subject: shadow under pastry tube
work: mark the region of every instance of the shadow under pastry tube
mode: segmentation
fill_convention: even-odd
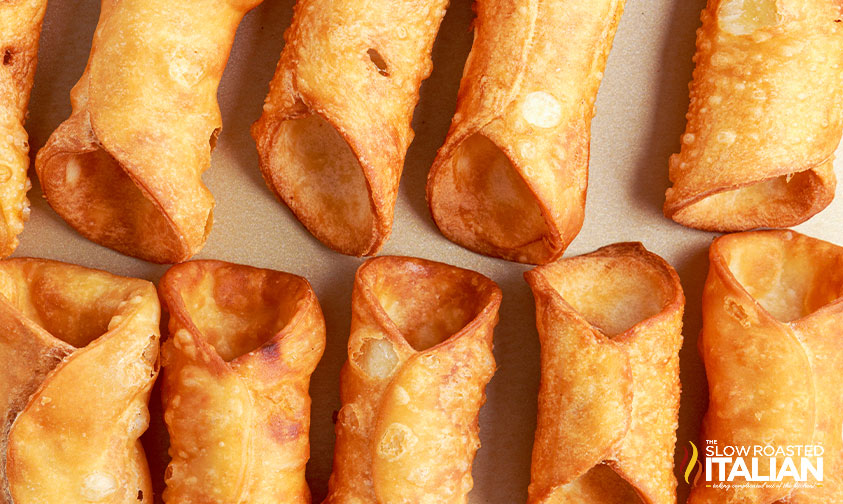
[[[607,246],[589,254],[538,267],[525,275],[536,299],[536,323],[541,343],[541,381],[538,403],[538,420],[533,451],[528,503],[533,504],[565,503],[570,504],[676,504],[676,487],[673,464],[680,395],[679,352],[682,345],[682,323],[685,301],[679,278],[671,266],[638,243],[624,243]]]
[[[285,44],[259,120],[251,127],[260,158],[260,167],[267,185],[317,239],[340,253],[357,256],[375,255],[391,234],[397,192],[405,156],[414,134],[410,124],[419,98],[420,83],[432,72],[431,50],[449,0],[298,0],[292,24],[285,34]]]
[[[843,502],[843,403],[841,370],[843,366],[843,247],[787,230],[736,233],[715,239],[709,250],[710,267],[703,293],[703,326],[699,345],[709,385],[709,407],[703,420],[701,446],[704,455],[713,445],[726,456],[730,447],[748,447],[751,453],[733,458],[721,468],[717,463],[705,478],[700,476],[690,495],[689,504],[765,504],[777,502],[837,504]],[[802,449],[791,456],[765,451],[769,446],[772,450]],[[733,474],[740,458],[746,472]],[[821,473],[821,478],[807,471],[806,463]],[[759,480],[750,471],[768,480]]]
[[[163,0],[103,0],[86,70],[71,92],[72,115],[55,130],[36,158],[36,171],[48,202],[59,215],[86,238],[125,254],[160,264],[185,261],[202,248],[212,227],[214,199],[200,177],[210,164],[212,150],[222,123],[216,93],[240,19],[261,1],[205,0],[182,2]]]
[[[684,226],[720,232],[741,231],[761,227],[789,227],[805,221],[828,206],[833,199],[836,182],[832,163],[843,129],[843,4],[835,0],[710,0],[702,15],[702,26],[697,33],[697,48],[686,128],[679,153],[670,158],[670,178],[674,187],[667,189],[664,214]]]
[[[121,277],[73,265],[38,259],[13,259],[0,261],[0,404],[3,426],[0,441],[0,504],[31,504],[77,502],[152,504],[151,477],[139,438],[149,425],[148,398],[158,370],[158,354],[160,309],[155,287],[147,281]]]
[[[192,261],[172,267],[162,279],[158,288],[169,315],[169,336],[162,349],[164,419],[170,435],[170,462],[165,475],[167,487],[162,497],[165,503],[180,504],[190,502],[229,504],[310,504],[311,497],[305,478],[305,466],[309,457],[310,397],[308,393],[310,378],[325,348],[325,324],[317,298],[306,280],[291,274],[216,261]]]
[[[560,0],[549,2],[534,0],[478,0],[475,39],[464,70],[456,110],[449,133],[432,166],[427,183],[427,199],[435,223],[447,238],[465,247],[484,254],[525,263],[542,264],[558,259],[583,226],[590,149],[591,121],[595,111],[595,101],[605,65],[624,6],[624,0]]]
[[[29,149],[28,136],[24,126],[30,94],[34,78],[41,27],[47,4],[47,0],[25,0],[0,3],[0,257],[9,256],[18,246],[18,238],[29,215],[29,202],[25,193],[32,187],[27,174],[29,164]]]
[[[485,400],[485,388],[496,368],[492,351],[493,329],[497,322],[501,293],[496,284],[481,274],[440,263],[419,259],[387,256],[368,260],[357,271],[352,297],[351,333],[348,344],[348,360],[342,370],[340,379],[342,407],[338,415],[333,469],[326,504],[367,504],[409,502],[424,504],[465,504],[473,482],[470,469],[479,444],[478,413]]]

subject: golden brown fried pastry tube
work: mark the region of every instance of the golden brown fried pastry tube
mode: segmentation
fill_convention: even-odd
[[[125,254],[160,263],[182,262],[203,247],[212,225],[213,198],[200,177],[210,163],[210,156],[222,123],[216,97],[218,87],[239,20],[261,0],[202,0],[189,2],[164,0],[103,0],[87,68],[71,94],[73,115],[58,127],[36,158],[36,169],[47,200],[57,213],[85,237]]]
[[[565,503],[572,504],[672,504],[676,502],[676,482],[672,471],[680,393],[678,353],[682,343],[682,318],[685,300],[677,274],[663,259],[649,252],[640,243],[623,243],[604,247],[592,253],[543,266],[525,273],[536,299],[536,322],[541,343],[541,381],[528,503],[535,504]]]
[[[559,0],[554,2],[478,0],[475,40],[466,65],[451,129],[434,162],[428,178],[427,197],[435,223],[448,239],[478,252],[520,262],[542,264],[557,259],[579,231],[583,223],[589,159],[590,127],[596,96],[616,28],[623,10],[624,0]]]
[[[737,488],[746,481],[740,476],[733,481],[731,490],[706,486],[717,482],[700,482],[692,491],[689,504],[768,504],[776,502],[838,504],[843,502],[843,402],[841,372],[843,365],[843,248],[793,232],[776,230],[729,235],[716,239],[710,247],[710,267],[703,294],[703,327],[699,344],[709,384],[709,408],[703,420],[703,439],[714,440],[721,446],[769,446],[823,445],[824,479],[819,487],[811,479],[807,488],[793,489],[793,478],[784,478],[784,488],[776,488],[775,483],[763,488]],[[769,474],[769,460],[762,457],[760,474]],[[779,456],[777,467],[783,467],[785,461]]]
[[[840,23],[843,7],[838,0],[708,0],[697,39],[696,67],[691,85],[691,101],[680,153],[670,157],[670,178],[674,185],[667,190],[664,214],[685,226],[714,231],[735,231],[763,227],[785,227],[801,223],[825,208],[833,198],[836,181],[831,163],[843,129],[843,27]]]
[[[27,175],[29,160],[28,136],[23,126],[27,113],[27,109],[36,66],[40,30],[47,4],[46,0],[19,0],[8,2],[0,2],[0,258],[12,253],[18,245],[18,238],[29,215],[29,202],[25,195],[31,185]]]
[[[478,273],[431,261],[399,257],[381,257],[367,261],[357,271],[352,298],[352,318],[347,361],[341,373],[341,397],[343,405],[337,418],[334,463],[326,504],[465,503],[472,484],[471,465],[478,446],[478,412],[485,399],[484,389],[496,369],[491,344],[502,294],[494,282]]]
[[[0,504],[89,503],[152,503],[150,476],[140,439],[150,420],[146,402],[157,373],[159,333],[159,302],[154,286],[143,280],[120,277],[73,265],[37,259],[12,259],[0,262],[0,413],[3,424],[0,439]]]
[[[308,394],[309,380],[325,347],[325,323],[316,297],[306,279],[290,274],[215,261],[196,261],[174,266],[162,278],[159,289],[169,315],[169,337],[163,347],[164,382],[162,392],[165,421],[170,434],[170,464],[167,470],[164,502],[180,504],[191,502],[230,504],[310,504],[310,494],[305,479],[305,465],[309,457],[310,398]]]
[[[251,127],[260,156],[261,171],[268,186],[314,236],[337,252],[359,256],[376,254],[390,235],[399,181],[406,152],[414,134],[410,125],[421,83],[432,71],[430,52],[449,0],[370,0],[298,0],[292,25],[285,34],[286,41],[260,119]]]

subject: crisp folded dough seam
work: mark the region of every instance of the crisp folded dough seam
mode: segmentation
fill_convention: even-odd
[[[536,297],[537,325],[542,345],[542,382],[539,394],[539,415],[534,448],[528,502],[599,502],[603,504],[637,502],[674,503],[676,483],[673,474],[673,451],[679,401],[678,353],[682,340],[681,332],[684,298],[677,274],[667,263],[635,242],[608,246],[589,254],[539,267],[524,274]]]
[[[709,382],[709,408],[703,420],[702,439],[715,439],[724,444],[770,444],[775,445],[822,444],[824,448],[824,480],[822,486],[811,488],[737,488],[725,496],[699,484],[693,487],[689,503],[723,502],[727,503],[752,502],[767,504],[786,500],[794,504],[821,502],[831,504],[843,503],[843,478],[839,475],[843,462],[843,439],[839,436],[843,425],[843,400],[839,396],[839,369],[843,362],[843,338],[839,329],[843,315],[843,279],[839,273],[843,260],[843,248],[792,231],[774,230],[739,233],[724,236],[714,240],[709,253],[711,266],[703,297],[703,330],[699,344]]]
[[[348,348],[349,358],[341,373],[341,397],[343,404],[338,416],[334,466],[325,503],[336,504],[358,502],[444,502],[463,503],[472,485],[471,462],[478,447],[478,410],[485,400],[483,389],[494,372],[494,359],[491,353],[492,330],[497,320],[500,292],[493,282],[476,273],[426,260],[386,256],[367,261],[357,272],[353,297],[353,319]]]
[[[280,501],[304,504],[311,502],[303,471],[309,455],[309,380],[325,346],[324,319],[313,291],[305,279],[286,273],[203,259],[174,266],[162,279],[160,292],[170,312],[170,338],[164,347],[164,386],[162,390],[166,424],[170,432],[172,460],[167,471],[164,502],[211,499],[234,503],[267,504]],[[227,420],[217,420],[221,413]]]
[[[435,223],[447,238],[477,252],[519,262],[543,264],[558,258],[580,229],[583,218],[593,103],[624,1],[608,0],[596,5],[535,1],[524,3],[479,3],[475,41],[464,70],[455,114],[446,141],[437,154],[428,177],[427,198]],[[568,81],[586,81],[577,91],[585,97],[577,100],[569,88]],[[519,43],[525,32],[528,40],[523,46]],[[565,46],[554,56],[552,48]]]

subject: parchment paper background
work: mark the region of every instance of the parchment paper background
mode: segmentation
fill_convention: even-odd
[[[681,356],[683,390],[676,458],[678,466],[689,440],[696,440],[707,396],[704,374],[696,347],[700,324],[700,296],[707,268],[707,247],[714,234],[683,228],[662,216],[663,193],[668,185],[667,159],[678,147],[687,107],[695,34],[704,0],[628,0],[597,102],[597,115],[593,127],[589,190],[585,225],[565,256],[577,255],[614,242],[639,241],[668,260],[679,271],[686,294],[685,343]],[[289,271],[307,277],[317,292],[327,323],[328,348],[312,380],[312,454],[307,477],[317,504],[324,497],[331,468],[334,437],[331,413],[339,407],[338,376],[346,355],[353,273],[362,261],[334,253],[313,239],[266,187],[258,171],[256,149],[247,129],[258,117],[292,14],[293,0],[268,0],[245,17],[238,31],[232,54],[219,90],[224,127],[205,180],[216,199],[215,222],[210,239],[198,258],[211,258]],[[417,135],[406,160],[392,236],[382,253],[426,257],[479,271],[497,281],[505,293],[494,341],[498,370],[488,389],[488,399],[480,418],[482,446],[474,464],[475,487],[470,496],[470,503],[518,504],[526,500],[539,374],[539,351],[532,296],[521,275],[528,267],[481,256],[455,246],[440,235],[429,216],[424,197],[424,182],[437,148],[442,144],[453,112],[460,76],[473,37],[468,29],[473,15],[470,0],[453,0],[435,45],[433,74],[423,85],[413,125]],[[28,124],[33,156],[60,122],[70,115],[69,90],[83,72],[99,10],[96,0],[51,0],[43,28],[39,61]],[[45,203],[33,171],[32,214],[15,255],[56,259],[156,281],[167,268],[129,258],[85,240],[64,223]],[[828,209],[796,230],[843,244],[843,198],[838,198]],[[150,452],[154,475],[160,481],[164,459]],[[160,410],[153,404],[152,434],[160,433]],[[677,469],[680,504],[689,492]],[[148,449],[157,440],[148,436]]]

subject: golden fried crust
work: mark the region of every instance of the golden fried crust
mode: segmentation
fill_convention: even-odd
[[[139,438],[149,423],[147,404],[151,387],[157,374],[159,333],[159,302],[153,285],[146,281],[114,276],[107,273],[58,262],[34,259],[13,259],[0,262],[0,357],[3,363],[0,380],[3,429],[0,444],[0,504],[51,504],[59,502],[152,503],[150,474]]]
[[[715,440],[721,445],[768,445],[775,446],[821,444],[824,449],[824,481],[818,488],[733,488],[729,490],[708,488],[702,483],[693,488],[689,504],[769,504],[780,501],[796,504],[843,504],[843,397],[840,393],[840,372],[843,362],[843,248],[790,231],[763,231],[729,235],[716,239],[710,249],[710,268],[703,294],[703,326],[700,345],[709,385],[709,408],[703,421],[703,439]],[[739,485],[744,480],[738,476],[732,484]]]
[[[49,204],[83,236],[120,252],[154,262],[167,263],[183,261],[201,249],[211,229],[213,198],[200,177],[210,163],[210,155],[222,123],[215,95],[240,18],[260,0],[240,1],[103,0],[87,68],[71,94],[73,114],[57,128],[36,158],[36,169]]]
[[[12,253],[18,245],[18,238],[29,215],[29,201],[25,196],[31,185],[27,175],[29,163],[28,148],[28,137],[23,125],[27,114],[27,109],[36,66],[40,30],[47,4],[46,0],[8,0],[0,3],[0,258]]]
[[[485,400],[484,390],[495,370],[491,341],[502,294],[494,282],[478,273],[426,260],[398,257],[381,257],[367,261],[358,269],[352,296],[352,319],[347,361],[341,373],[341,408],[336,426],[337,439],[327,504],[395,504],[408,502],[420,504],[466,503],[472,484],[471,465],[478,446],[478,412]]]
[[[169,314],[169,338],[162,347],[164,378],[162,393],[165,420],[169,432],[171,461],[166,474],[165,502],[178,504],[192,502],[228,504],[310,504],[310,494],[303,474],[309,455],[310,398],[308,392],[310,378],[325,348],[325,323],[316,297],[306,279],[290,274],[215,261],[194,261],[172,267],[162,279],[158,288]]]
[[[674,185],[666,191],[665,215],[686,226],[713,231],[738,231],[761,227],[787,227],[803,222],[826,207],[833,199],[836,182],[831,161],[843,130],[843,26],[840,22],[843,5],[837,0],[709,0],[698,34],[688,119],[680,153],[670,157],[670,178]]]
[[[579,231],[583,222],[589,156],[590,130],[596,96],[611,45],[623,8],[624,0],[497,1],[479,0],[477,6],[475,39],[460,87],[457,109],[448,135],[431,168],[427,185],[427,200],[437,226],[450,240],[481,253],[527,263],[542,264],[557,259]]]
[[[537,327],[542,347],[538,418],[532,462],[529,504],[569,503],[620,504],[643,502],[650,504],[671,504],[676,502],[673,460],[680,394],[678,351],[682,343],[682,318],[685,300],[677,273],[661,258],[647,251],[640,243],[623,243],[604,247],[592,253],[537,268],[524,274],[535,295]]]
[[[298,0],[292,25],[285,34],[285,44],[260,118],[252,127],[260,158],[260,167],[268,187],[286,204],[313,235],[328,246],[344,254],[362,256],[376,254],[390,234],[399,181],[406,151],[414,135],[410,123],[419,95],[420,82],[432,72],[431,48],[449,1],[445,0],[372,0],[366,1]]]

